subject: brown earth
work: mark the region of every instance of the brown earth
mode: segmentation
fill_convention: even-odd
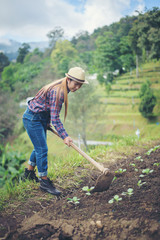
[[[120,160],[109,167],[114,171],[120,168],[127,169],[123,174],[116,174],[117,179],[113,181],[108,191],[97,193],[93,193],[88,197],[82,189],[83,186],[94,186],[93,175],[95,180],[99,173],[97,172],[85,178],[83,184],[77,189],[62,190],[64,195],[59,198],[42,193],[38,189],[34,189],[33,196],[29,198],[24,202],[11,204],[9,208],[3,211],[0,216],[0,239],[15,240],[37,240],[41,239],[54,240],[93,240],[97,239],[114,240],[160,240],[160,167],[153,164],[160,162],[160,147],[148,156],[146,149],[142,149],[141,152],[137,152],[125,160]],[[72,198],[75,196],[80,199],[80,203],[76,205],[67,202],[67,197]],[[123,198],[117,203],[110,204],[107,202],[116,195]],[[153,172],[141,178],[139,176],[145,168],[153,169]],[[127,192],[128,188],[133,188],[133,195],[129,197],[121,195],[122,192]],[[147,183],[138,188],[137,183],[139,179]],[[138,171],[135,171],[135,167],[131,166],[130,163],[135,163]],[[139,155],[145,161],[136,160]],[[82,169],[77,169],[76,174],[81,172]]]

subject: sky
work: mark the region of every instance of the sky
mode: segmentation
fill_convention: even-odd
[[[127,16],[125,15],[131,16],[136,14],[135,10],[142,12],[146,9],[151,9],[154,7],[160,7],[160,0],[0,0],[0,42],[4,42],[9,44],[8,38],[20,42],[31,42],[48,41],[47,34],[56,27],[59,26],[63,28],[65,33],[66,38],[70,39],[78,33],[82,31],[87,31],[91,34],[96,28],[101,27],[105,25],[109,25],[120,20],[120,18]]]

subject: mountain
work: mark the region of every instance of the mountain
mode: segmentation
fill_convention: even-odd
[[[0,52],[3,52],[7,57],[8,55],[9,60],[12,61],[16,59],[18,55],[18,49],[21,47],[22,43],[12,40],[13,39],[7,40],[8,39],[4,40],[0,39]],[[40,48],[38,49],[43,52],[48,46],[49,45],[47,41],[42,41],[44,42],[25,42],[29,44],[31,48],[30,51],[32,51],[36,48]]]

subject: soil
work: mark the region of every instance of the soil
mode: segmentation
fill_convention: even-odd
[[[89,197],[82,189],[83,186],[94,186],[94,181],[99,176],[99,171],[92,171],[84,180],[80,187],[65,190],[61,189],[63,193],[59,198],[42,192],[34,188],[33,195],[22,203],[17,201],[9,205],[10,207],[2,211],[0,217],[0,239],[15,240],[41,240],[45,239],[50,240],[93,240],[97,239],[114,240],[156,240],[160,239],[160,167],[153,163],[160,163],[160,148],[148,155],[144,148],[140,152],[136,152],[131,156],[122,160],[117,161],[109,166],[111,170],[115,172],[118,168],[126,169],[126,172],[116,174],[116,178],[112,183],[108,191],[92,193]],[[143,173],[141,171],[147,168],[154,170],[151,174],[146,174],[142,179],[138,176]],[[67,198],[72,198],[75,196],[80,199],[78,204],[68,203]],[[116,203],[108,203],[115,195],[119,195],[122,200]],[[133,188],[133,194],[130,196],[120,195],[124,192],[127,192],[128,188]],[[140,179],[145,183],[140,187],[136,184]],[[76,174],[80,174],[83,169],[77,169]],[[141,156],[142,161],[135,158]],[[136,167],[129,165],[135,163]]]

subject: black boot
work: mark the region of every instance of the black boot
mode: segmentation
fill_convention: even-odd
[[[32,181],[39,182],[39,180],[35,173],[35,170],[29,170],[26,168],[25,167],[25,172],[23,178],[22,176],[22,181],[25,181],[27,179]]]
[[[62,193],[60,191],[56,189],[51,180],[48,178],[46,180],[41,178],[39,179],[40,183],[40,188],[41,190],[57,196],[58,196]]]

